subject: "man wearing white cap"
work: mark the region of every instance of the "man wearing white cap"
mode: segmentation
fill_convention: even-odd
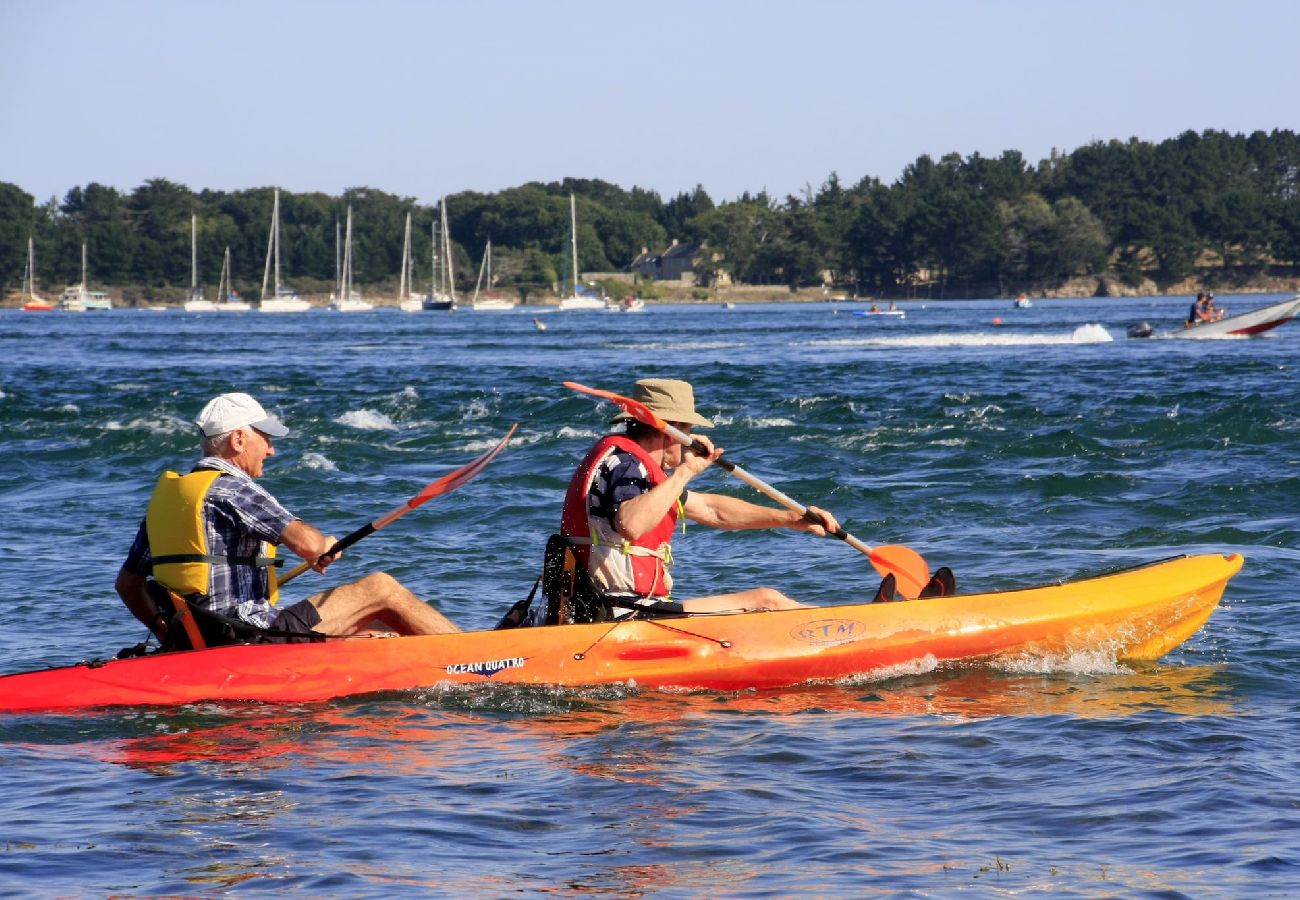
[[[636,608],[671,603],[671,542],[679,517],[726,530],[788,528],[820,534],[839,528],[834,516],[822,509],[807,507],[824,521],[825,529],[790,511],[751,503],[735,497],[686,490],[688,483],[722,453],[701,435],[698,440],[711,452],[706,457],[689,452],[673,438],[621,412],[612,421],[627,423],[626,433],[606,434],[588,453],[571,480],[562,513],[561,534],[575,553],[575,566],[586,570],[590,585],[617,617]],[[697,412],[690,383],[671,379],[642,379],[634,385],[633,398],[685,433],[714,423]],[[763,587],[740,592],[686,599],[665,608],[690,612],[730,612],[796,608],[804,605],[774,589]],[[632,601],[620,608],[618,598]]]
[[[355,634],[375,619],[400,634],[433,634],[459,631],[456,626],[385,573],[375,573],[288,606],[279,605],[274,575],[276,546],[283,544],[322,573],[336,557],[324,555],[333,542],[319,530],[291,514],[254,480],[262,475],[264,459],[275,453],[273,439],[288,436],[289,430],[247,393],[226,393],[211,400],[196,418],[203,456],[188,475],[166,472],[156,486],[146,516],[116,580],[116,590],[132,613],[163,639],[169,620],[147,588],[149,576],[198,611],[196,618],[209,645],[234,639],[291,640],[290,634]],[[255,629],[251,631],[230,630],[232,621]]]

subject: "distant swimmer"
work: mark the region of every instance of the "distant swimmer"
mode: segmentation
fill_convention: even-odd
[[[547,325],[538,318],[534,318],[533,322],[535,326],[538,331],[543,332],[547,330]]]

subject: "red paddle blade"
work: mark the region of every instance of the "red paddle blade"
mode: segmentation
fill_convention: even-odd
[[[668,427],[668,423],[643,404],[633,399],[604,390],[588,387],[572,381],[564,381],[563,385],[576,391],[609,400],[617,405],[640,422],[661,431]]]
[[[884,545],[873,548],[869,556],[870,560],[877,571],[883,576],[891,573],[896,577],[896,589],[909,599],[916,599],[931,579],[928,564],[914,549],[901,545]]]
[[[407,507],[413,509],[436,497],[456,489],[479,474],[504,448],[517,428],[516,422],[496,446],[471,462],[443,476],[427,485],[421,492],[407,502]]]

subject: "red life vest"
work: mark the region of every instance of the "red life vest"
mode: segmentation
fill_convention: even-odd
[[[562,515],[561,534],[573,540],[579,564],[585,565],[595,586],[603,592],[625,593],[632,592],[645,597],[666,597],[671,593],[672,580],[666,566],[671,565],[671,541],[681,504],[674,504],[660,522],[636,540],[631,542],[613,530],[613,525],[600,520],[593,523],[588,515],[588,498],[600,466],[610,454],[619,449],[630,453],[642,463],[648,475],[651,489],[667,479],[663,469],[639,444],[622,434],[612,434],[604,437],[590,450],[577,469],[568,488]]]

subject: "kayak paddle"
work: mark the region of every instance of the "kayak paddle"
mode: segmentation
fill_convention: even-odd
[[[455,490],[476,476],[502,451],[517,428],[515,423],[497,445],[473,461],[433,481],[416,495],[390,512],[356,530],[334,543],[324,555],[332,555],[340,552],[365,537],[385,527],[431,499]],[[311,567],[312,562],[305,560],[277,580],[279,587],[284,585]]]
[[[908,598],[916,598],[931,579],[928,564],[916,551],[901,545],[869,546],[840,528],[827,532],[867,556],[876,570],[883,576],[893,574],[897,581],[897,589]],[[701,456],[707,456],[708,452],[703,443],[671,425],[643,404],[633,399],[607,391],[588,387],[566,380],[563,385],[576,391],[612,401],[637,420],[667,435]],[[724,456],[713,460],[715,464],[786,508],[796,512],[812,524],[825,525],[818,516],[790,497],[744,470]]]

